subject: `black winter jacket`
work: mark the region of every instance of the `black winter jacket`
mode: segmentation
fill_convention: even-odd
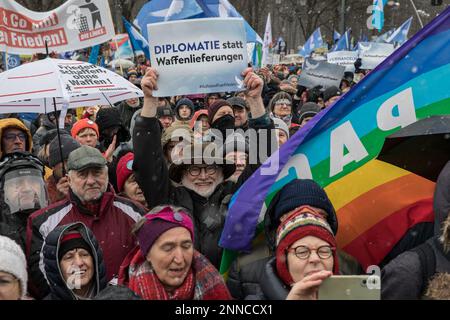
[[[46,238],[43,250],[43,259],[46,276],[50,289],[50,294],[44,299],[49,300],[78,300],[71,289],[69,289],[62,276],[58,259],[58,254],[60,247],[60,239],[65,232],[71,230],[75,230],[79,232],[85,241],[89,244],[92,253],[95,271],[94,276],[94,284],[95,286],[93,295],[95,296],[106,287],[107,283],[106,276],[106,269],[104,264],[102,251],[96,239],[91,230],[87,228],[84,224],[80,222],[69,224],[56,227]]]
[[[237,183],[225,182],[218,186],[214,192],[209,198],[205,198],[182,186],[174,188],[169,178],[167,165],[165,161],[161,144],[161,133],[159,121],[155,118],[148,118],[137,116],[133,136],[133,142],[135,153],[133,167],[139,186],[143,191],[149,208],[164,204],[171,204],[184,207],[192,213],[194,222],[196,249],[208,258],[215,267],[219,267],[223,250],[217,245],[223,228],[230,198],[235,191],[257,170],[260,164],[264,159],[259,159],[259,164],[247,165]],[[257,125],[258,119],[248,121],[253,129],[273,129],[273,123],[270,119],[270,125]],[[271,154],[271,142],[269,138],[267,149]]]

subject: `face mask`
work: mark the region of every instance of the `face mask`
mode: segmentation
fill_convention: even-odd
[[[292,114],[287,115],[283,117],[278,116],[274,114],[272,114],[274,118],[277,118],[281,120],[287,124],[289,126],[290,126],[292,118]]]
[[[223,137],[227,136],[226,135],[226,130],[229,129],[234,129],[234,124],[235,120],[233,116],[229,114],[226,115],[216,120],[211,126],[212,128],[217,129],[221,131]]]

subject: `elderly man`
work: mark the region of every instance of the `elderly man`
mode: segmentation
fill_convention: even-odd
[[[254,164],[249,164],[241,175],[237,183],[223,182],[235,172],[235,164],[224,163],[223,155],[213,154],[199,156],[196,152],[189,156],[183,150],[183,155],[178,163],[174,163],[168,169],[164,159],[163,150],[159,141],[161,137],[160,126],[156,117],[157,111],[157,98],[153,97],[153,90],[157,90],[157,72],[153,69],[149,68],[142,82],[142,86],[144,93],[144,105],[141,115],[137,117],[133,135],[135,158],[133,166],[138,183],[143,191],[149,207],[169,203],[187,208],[194,216],[196,247],[204,255],[218,268],[223,250],[217,245],[222,230],[229,200],[238,187],[258,168],[260,163],[266,159],[261,157]],[[273,129],[273,123],[265,111],[261,96],[263,81],[248,68],[244,73],[244,83],[247,88],[247,101],[253,117],[249,121],[250,128],[255,130],[256,136],[265,129]],[[271,152],[272,141],[269,139],[266,147],[268,157]],[[207,150],[211,145],[202,145],[200,152]],[[170,179],[182,185],[176,187],[171,184]],[[225,116],[217,114],[218,118]],[[258,146],[257,140],[253,145]],[[260,154],[255,150],[255,154]]]
[[[0,120],[0,133],[1,141],[0,154],[0,158],[2,158],[6,155],[13,152],[25,152],[23,151],[31,152],[33,145],[32,137],[29,131],[26,127],[20,120],[13,118],[8,118]]]
[[[79,221],[84,223],[87,227],[91,229],[98,240],[103,251],[108,281],[114,278],[118,273],[121,262],[135,244],[135,240],[131,234],[132,227],[135,223],[145,212],[144,208],[127,199],[117,196],[108,183],[108,170],[105,159],[98,150],[89,146],[82,146],[70,153],[67,164],[68,170],[69,192],[68,198],[64,201],[58,202],[36,212],[29,217],[27,227],[27,257],[34,295],[41,297],[48,293],[48,286],[43,275],[43,264],[41,252],[44,240],[50,232],[58,226]]]

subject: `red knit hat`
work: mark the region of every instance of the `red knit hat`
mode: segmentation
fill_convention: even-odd
[[[71,134],[74,139],[78,134],[80,131],[86,128],[90,128],[94,130],[96,133],[97,135],[97,139],[99,136],[99,132],[98,125],[93,121],[87,118],[84,118],[75,122],[71,130]]]
[[[210,105],[208,109],[208,121],[210,125],[214,122],[213,121],[215,115],[220,108],[224,106],[229,106],[232,110],[232,105],[228,102],[226,100],[220,99]]]
[[[280,225],[277,230],[276,267],[278,275],[285,284],[289,285],[294,282],[288,269],[287,260],[287,251],[293,243],[307,236],[314,236],[328,243],[333,248],[337,248],[336,240],[330,227],[326,221],[316,212],[311,208],[306,206],[299,210],[294,210]],[[333,268],[333,274],[338,274],[339,271],[336,250],[333,250],[334,265]]]
[[[117,185],[119,192],[123,192],[124,185],[129,176],[133,173],[132,167],[134,158],[134,153],[130,152],[121,157],[121,158],[118,163],[116,171]]]

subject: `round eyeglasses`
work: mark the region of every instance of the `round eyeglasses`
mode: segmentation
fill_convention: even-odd
[[[212,175],[216,173],[218,167],[216,166],[218,165],[209,165],[205,166],[191,166],[187,168],[188,173],[192,176],[198,176],[200,175],[202,170],[206,170],[205,171],[207,175]]]
[[[322,259],[326,259],[330,258],[335,250],[335,248],[328,246],[321,246],[316,249],[310,249],[310,248],[306,246],[301,245],[294,248],[291,248],[286,251],[289,252],[294,252],[295,256],[300,259],[305,260],[309,258],[311,254],[312,251],[315,251],[318,256]]]

